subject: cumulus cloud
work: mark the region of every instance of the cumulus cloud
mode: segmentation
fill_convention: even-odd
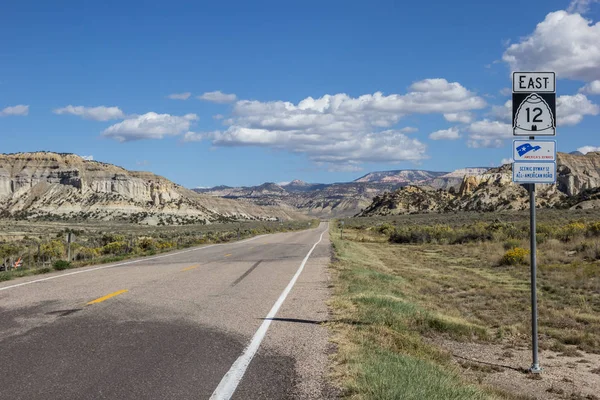
[[[227,94],[220,91],[214,91],[212,92],[207,92],[199,96],[198,95],[198,99],[220,104],[227,103],[232,103],[237,100],[237,96],[234,94]]]
[[[473,120],[473,114],[469,112],[460,112],[456,113],[448,113],[444,114],[444,118],[448,121],[451,122],[466,123],[464,124],[471,123]]]
[[[410,127],[405,127],[398,130],[399,132],[404,133],[413,133],[418,132],[418,128],[408,126]]]
[[[486,119],[474,122],[468,126],[469,134],[469,139],[467,142],[468,147],[478,148],[485,147],[501,147],[504,139],[509,139],[513,137],[511,124]]]
[[[515,161],[511,158],[503,158],[500,165],[511,164]]]
[[[0,117],[11,116],[27,116],[29,112],[29,105],[18,105],[14,106],[10,106],[3,108],[5,109],[0,110]]]
[[[585,154],[586,154],[590,152],[600,152],[600,146],[584,146],[579,148],[576,150],[582,153]]]
[[[213,115],[213,119],[217,120],[221,120],[225,118],[224,117],[222,114],[215,114],[217,115]]]
[[[580,89],[579,92],[584,93],[586,93],[592,95],[600,95],[600,80],[596,80],[589,83]]]
[[[559,78],[567,78],[586,81],[600,80],[600,22],[594,24],[578,13],[570,13],[562,10],[549,13],[543,21],[539,23],[533,33],[520,41],[511,45],[505,50],[502,59],[509,64],[512,70],[531,71],[547,70],[556,72]],[[573,11],[587,7],[590,1],[576,1],[571,4]]]
[[[381,162],[419,161],[425,157],[426,146],[418,140],[408,138],[405,134],[416,130],[410,127],[399,129],[392,128],[401,118],[409,114],[460,113],[485,107],[486,101],[456,82],[451,83],[443,79],[429,79],[413,83],[408,93],[384,95],[380,92],[364,95],[354,98],[344,94],[327,95],[317,98],[308,97],[296,104],[282,101],[267,102],[243,100],[236,102],[233,108],[232,118],[224,121],[228,129],[202,133],[188,132],[184,137],[184,141],[208,140],[215,146],[262,146],[305,154],[314,162],[348,166],[352,163],[376,161]]]
[[[433,140],[455,140],[460,138],[460,132],[458,128],[455,127],[444,130],[439,130],[430,134],[429,138]]]
[[[502,122],[510,123],[512,120],[512,100],[509,100],[504,103],[504,105],[500,106],[495,105],[491,107],[490,115],[496,119]]]
[[[94,107],[76,106],[69,105],[65,107],[53,110],[54,113],[59,115],[68,114],[79,116],[85,119],[100,121],[105,121],[125,118],[125,115],[121,109],[115,106],[111,107],[101,106]]]
[[[180,100],[187,100],[191,95],[191,93],[189,92],[185,92],[181,93],[177,93],[171,94],[167,96],[169,99]]]
[[[594,116],[600,114],[600,107],[592,102],[583,94],[578,94],[574,95],[565,95],[557,97],[557,125],[560,126],[576,125],[582,121],[585,115],[590,115]]]
[[[103,132],[102,136],[113,138],[121,142],[145,139],[161,139],[166,136],[172,136],[181,134],[189,130],[192,123],[198,119],[197,114],[189,114],[182,116],[175,116],[168,114],[159,114],[150,112],[142,115],[131,117],[109,127]]]
[[[570,13],[575,13],[584,14],[588,12],[592,3],[598,3],[600,0],[573,0],[570,4],[567,10]]]

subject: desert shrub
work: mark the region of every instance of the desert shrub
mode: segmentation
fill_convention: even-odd
[[[586,232],[586,227],[584,223],[580,222],[572,222],[563,227],[558,230],[556,235],[560,240],[565,241],[569,241],[573,240],[576,236],[581,236]]]
[[[50,260],[63,257],[65,253],[65,247],[64,243],[60,240],[54,240],[48,243],[43,243],[40,247],[40,257],[46,259],[50,259]]]
[[[503,243],[503,247],[505,251],[511,250],[520,246],[520,241],[515,239],[509,239]]]
[[[102,254],[109,255],[109,254],[116,255],[122,254],[126,252],[127,248],[127,243],[123,242],[112,242],[102,247]]]
[[[158,242],[157,248],[161,250],[166,250],[170,249],[175,248],[177,247],[177,243],[173,242],[160,242],[159,244]]]
[[[106,233],[101,237],[102,246],[105,246],[112,243],[117,242],[123,242],[125,241],[125,237],[123,235],[111,233]]]
[[[154,239],[152,238],[144,237],[146,238],[141,238],[138,242],[138,247],[144,251],[152,251],[156,249],[156,243]]]
[[[516,265],[525,264],[527,260],[527,256],[529,255],[529,251],[519,247],[517,247],[507,251],[500,260],[499,265]]]
[[[588,226],[588,227],[587,231],[589,235],[596,236],[600,236],[600,222],[595,222]]]
[[[387,236],[391,235],[394,231],[395,229],[393,225],[388,223],[383,223],[383,224],[378,226],[376,231]]]
[[[58,271],[67,269],[71,267],[71,263],[67,261],[62,260],[58,260],[53,263],[53,268]]]
[[[97,249],[85,247],[82,247],[77,250],[75,257],[75,259],[79,261],[92,259],[98,256],[100,252]]]

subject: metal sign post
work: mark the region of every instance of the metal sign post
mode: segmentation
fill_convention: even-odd
[[[556,143],[552,141],[536,141],[534,135],[545,136],[554,136],[556,132],[556,81],[554,72],[514,72],[513,77],[512,113],[513,136],[529,136],[529,140],[513,140],[513,182],[523,184],[527,187],[529,193],[530,211],[531,314],[532,334],[532,365],[529,371],[533,373],[540,373],[542,369],[539,362],[537,287],[536,201],[535,188],[536,183],[552,184],[556,182]]]

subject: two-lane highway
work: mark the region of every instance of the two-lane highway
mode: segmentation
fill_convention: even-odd
[[[328,397],[327,374],[327,331],[321,323],[327,319],[327,265],[331,258],[326,222],[316,229],[263,236],[239,242],[185,250],[144,259],[25,278],[0,283],[0,399],[315,399]]]

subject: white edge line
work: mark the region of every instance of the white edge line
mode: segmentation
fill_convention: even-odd
[[[84,273],[127,265],[148,261],[174,256],[191,252],[198,251],[217,246],[223,246],[243,243],[263,237],[268,235],[261,235],[241,241],[230,243],[216,244],[190,249],[158,256],[149,257],[131,261],[115,264],[81,270],[62,274],[35,280],[20,283],[4,287],[0,287],[0,291],[6,290],[35,283],[51,280],[68,276]]]
[[[325,229],[321,234],[319,239],[312,247],[303,260],[299,268],[270,311],[254,335],[250,343],[247,347],[242,355],[235,361],[230,369],[222,379],[220,383],[211,396],[209,400],[230,400],[242,379],[249,365],[259,348],[269,328],[273,318],[275,317],[279,309],[292,289],[305,266],[312,252],[321,241],[327,229]]]

